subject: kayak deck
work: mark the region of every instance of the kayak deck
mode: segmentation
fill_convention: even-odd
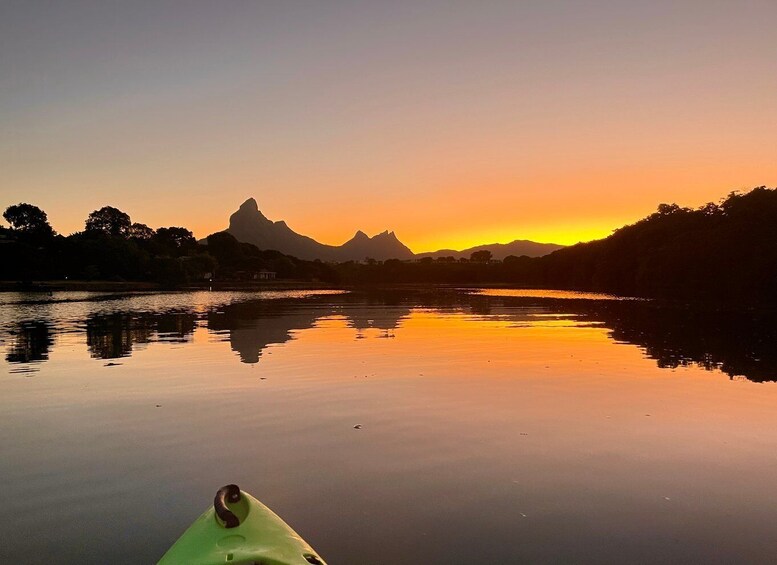
[[[214,506],[205,511],[181,536],[160,560],[158,565],[223,565],[326,565],[323,559],[289,526],[271,510],[249,494],[242,491],[235,485],[229,485],[219,490],[214,501]]]

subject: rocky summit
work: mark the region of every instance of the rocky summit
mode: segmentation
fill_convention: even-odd
[[[273,221],[265,217],[259,209],[255,198],[249,198],[230,217],[229,226],[226,231],[240,241],[250,243],[261,249],[273,249],[289,255],[308,260],[339,261],[374,259],[383,260],[394,258],[403,260],[414,258],[413,252],[399,240],[393,232],[385,231],[372,237],[359,230],[350,240],[339,246],[323,244],[307,236],[295,232],[283,221]]]

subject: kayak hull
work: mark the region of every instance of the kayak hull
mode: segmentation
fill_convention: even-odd
[[[239,501],[225,501],[228,509],[240,522],[230,527],[219,517],[213,507],[209,508],[188,528],[160,560],[159,565],[298,565],[326,565],[325,561],[289,526],[278,516],[262,503],[247,493],[240,491]]]

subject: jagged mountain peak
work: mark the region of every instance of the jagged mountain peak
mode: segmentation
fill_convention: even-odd
[[[257,219],[262,223],[271,223],[261,212],[258,207],[257,201],[253,198],[249,198],[241,204],[238,210],[231,215],[230,220],[230,226],[234,223],[242,223],[249,224]]]
[[[316,259],[336,261],[362,260],[368,257],[380,260],[392,258],[409,259],[413,257],[413,252],[400,242],[393,233],[387,230],[371,238],[361,230],[357,231],[351,240],[340,246],[322,244],[309,237],[296,233],[283,220],[271,221],[262,214],[255,199],[249,198],[231,215],[229,227],[227,231],[240,241],[251,243],[262,249],[274,249],[304,259]]]
[[[393,240],[397,239],[395,234],[393,231],[385,230],[377,234],[370,239],[374,240]]]
[[[394,231],[386,230],[372,237],[361,230],[357,231],[352,238],[342,245],[338,246],[323,244],[309,237],[297,233],[282,220],[273,222],[265,217],[259,210],[257,202],[254,198],[249,198],[231,215],[229,227],[227,231],[240,241],[253,244],[262,249],[273,249],[302,259],[332,261],[363,260],[368,257],[377,260],[396,259],[407,260],[415,258],[450,256],[468,258],[475,251],[486,249],[492,252],[494,259],[502,259],[508,255],[516,255],[543,256],[563,246],[553,244],[544,244],[523,240],[517,240],[507,244],[487,244],[459,251],[451,250],[444,250],[416,255],[398,239]]]
[[[239,209],[242,211],[259,211],[258,204],[256,200],[252,196],[240,205]]]

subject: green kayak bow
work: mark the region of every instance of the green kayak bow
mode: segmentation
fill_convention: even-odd
[[[205,511],[183,534],[159,561],[160,565],[326,565],[323,559],[289,526],[278,516],[260,502],[234,485],[228,485],[218,490],[212,507]]]

